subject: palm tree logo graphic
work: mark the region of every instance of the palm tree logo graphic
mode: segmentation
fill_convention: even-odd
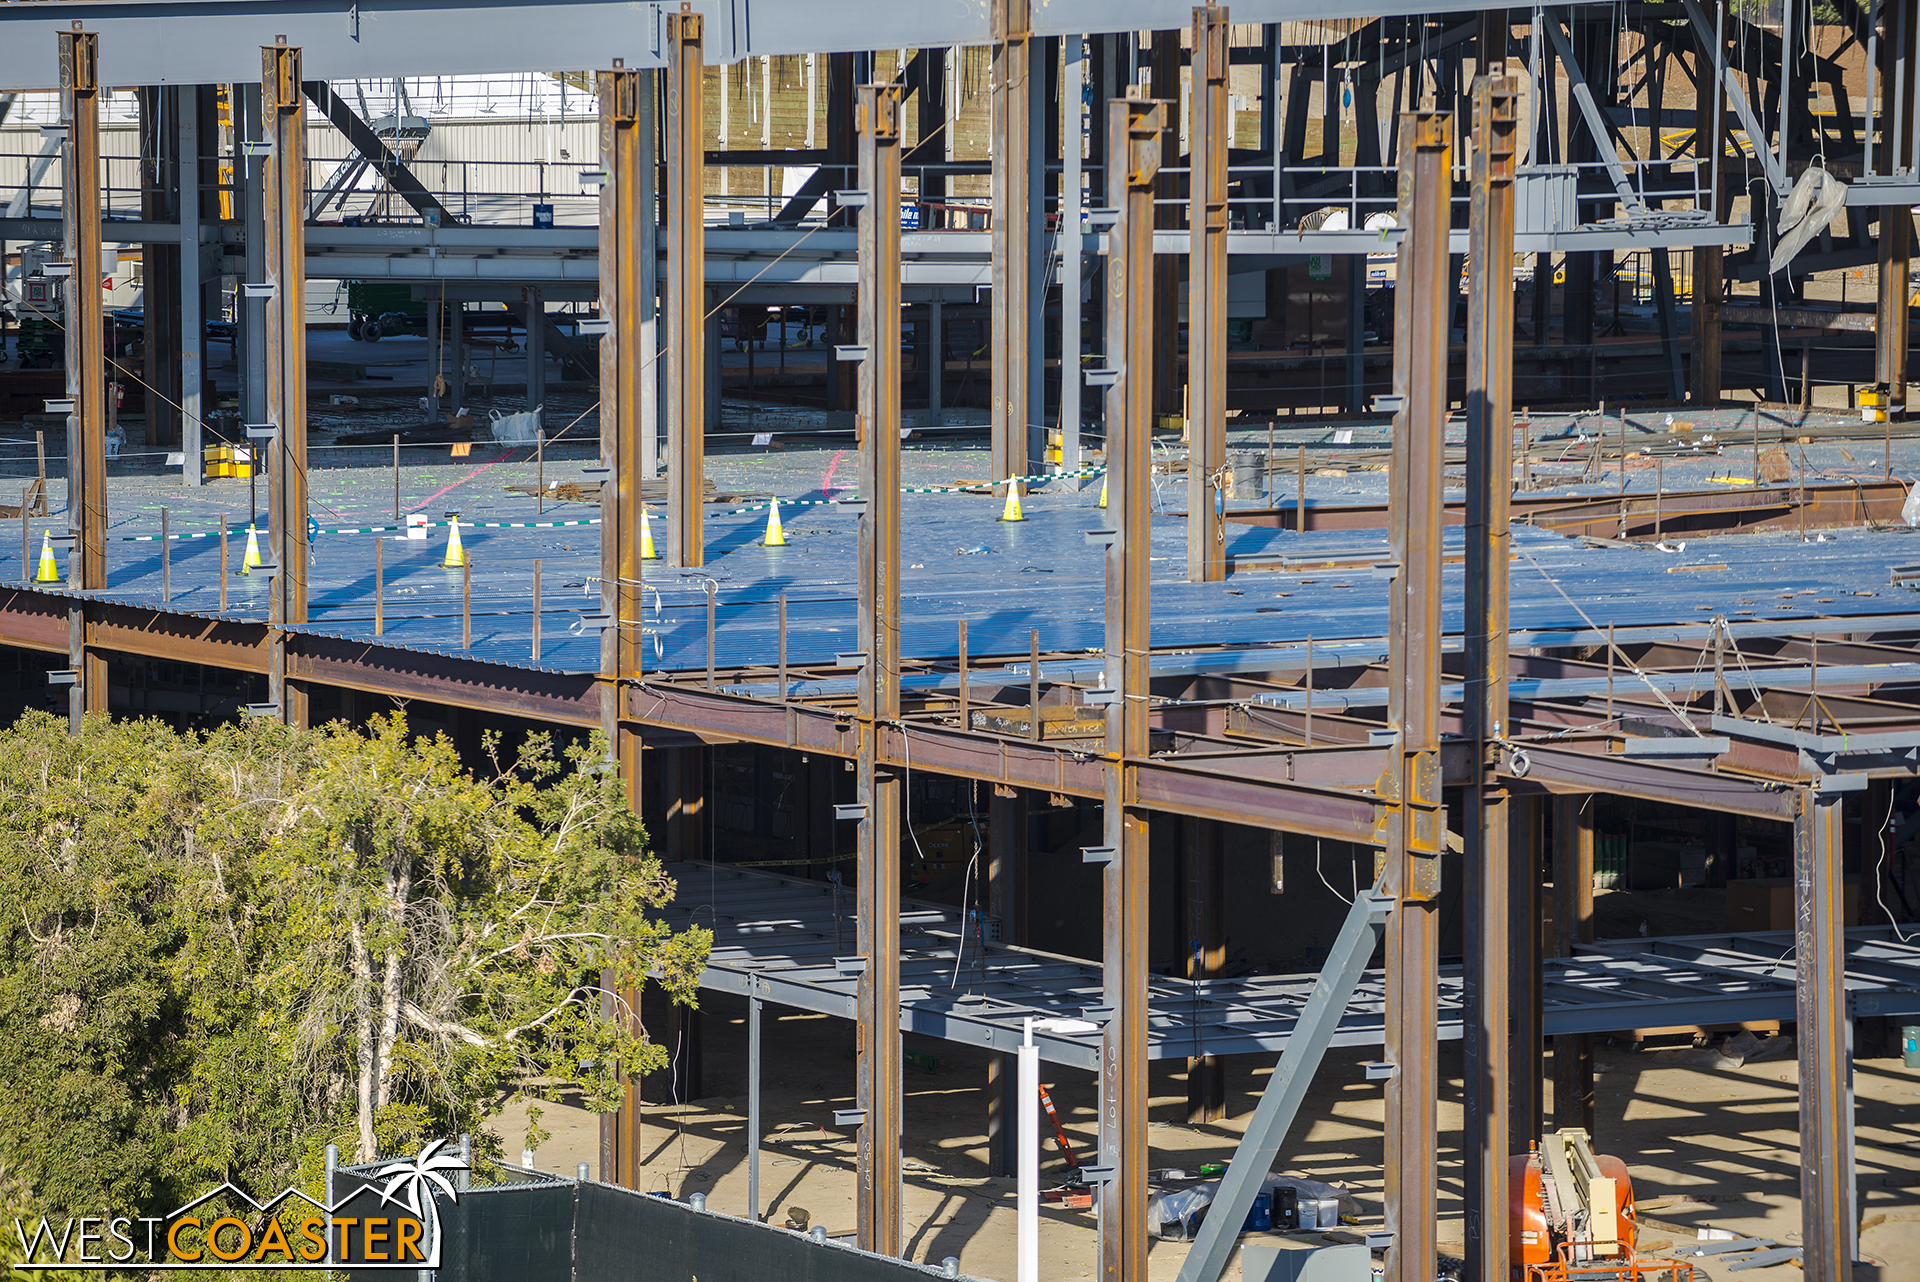
[[[440,1254],[440,1223],[435,1193],[442,1192],[450,1203],[458,1200],[458,1190],[443,1172],[468,1170],[467,1161],[456,1152],[445,1152],[447,1141],[441,1138],[428,1145],[411,1159],[386,1164],[373,1172],[376,1180],[385,1180],[384,1185],[368,1185],[377,1189],[380,1202],[404,1208],[416,1218],[431,1225],[431,1258],[437,1264]]]

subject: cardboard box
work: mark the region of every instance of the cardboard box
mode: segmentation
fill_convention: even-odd
[[[1794,929],[1794,888],[1791,878],[1730,879],[1726,886],[1726,926],[1729,931],[1773,931]],[[1846,926],[1858,925],[1858,877],[1848,877],[1844,882],[1843,921]]]

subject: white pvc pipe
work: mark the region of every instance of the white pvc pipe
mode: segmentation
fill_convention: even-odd
[[[1028,1043],[1017,1048],[1016,1090],[1018,1099],[1017,1144],[1017,1282],[1039,1282],[1038,1247],[1039,1165],[1039,1069],[1038,1048],[1031,1044],[1029,1033]]]

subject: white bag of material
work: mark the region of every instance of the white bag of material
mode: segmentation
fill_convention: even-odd
[[[490,412],[490,425],[493,439],[497,443],[509,445],[534,445],[540,428],[542,408],[538,407],[529,411],[513,414],[502,414],[498,409]]]
[[[1901,515],[1910,527],[1920,527],[1920,483],[1910,488],[1903,504]]]
[[[1342,1201],[1351,1197],[1344,1188],[1298,1177],[1270,1174],[1263,1179],[1261,1191],[1271,1196],[1276,1188],[1291,1188],[1296,1194],[1300,1230],[1338,1228]],[[1181,1225],[1213,1201],[1221,1183],[1215,1178],[1180,1189],[1156,1191],[1150,1195],[1148,1208],[1149,1230],[1154,1236],[1165,1236],[1169,1226]]]
[[[1184,1225],[1199,1211],[1210,1203],[1220,1183],[1216,1180],[1177,1189],[1156,1191],[1150,1195],[1148,1206],[1148,1230],[1154,1237],[1167,1237],[1169,1226],[1184,1226],[1172,1236],[1185,1239]]]

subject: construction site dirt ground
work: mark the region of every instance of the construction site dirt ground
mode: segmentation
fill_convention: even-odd
[[[1791,1055],[1729,1068],[1674,1062],[1702,1056],[1663,1054],[1601,1039],[1596,1049],[1596,1149],[1627,1161],[1640,1211],[1642,1249],[1656,1252],[1693,1241],[1702,1227],[1799,1244],[1797,1065]],[[938,1060],[933,1072],[910,1067],[905,1078],[903,1241],[908,1257],[931,1263],[956,1255],[966,1276],[1012,1280],[1015,1269],[1015,1182],[987,1165],[986,1052],[909,1035],[906,1046]],[[855,1135],[832,1128],[832,1110],[852,1106],[854,1027],[848,1021],[768,1007],[763,1012],[761,1211],[776,1224],[800,1206],[833,1236],[852,1235],[856,1223]],[[709,993],[703,1005],[705,1096],[682,1105],[645,1108],[642,1189],[681,1199],[704,1192],[712,1209],[743,1216],[748,1208],[746,1000]],[[1856,1282],[1920,1282],[1920,1074],[1895,1058],[1856,1060],[1854,1080],[1862,1231]],[[1331,1239],[1324,1233],[1255,1237],[1313,1245],[1380,1225],[1383,1093],[1361,1071],[1373,1048],[1333,1049],[1317,1076],[1276,1169],[1347,1187],[1358,1202],[1359,1224]],[[1188,1126],[1183,1061],[1155,1062],[1148,1166],[1186,1168],[1230,1158],[1272,1064],[1240,1055],[1228,1064],[1229,1121]],[[1441,1048],[1439,1183],[1442,1251],[1461,1253],[1460,1056],[1457,1041]],[[1094,1213],[1044,1207],[1041,1224],[1041,1278],[1092,1278],[1098,1273]],[[570,1173],[584,1161],[598,1174],[598,1117],[563,1100],[544,1106],[539,1125],[551,1133],[535,1153],[539,1169]],[[1095,1145],[1095,1081],[1089,1073],[1043,1065],[1042,1072],[1082,1161],[1091,1161]],[[526,1106],[513,1105],[493,1124],[508,1154],[518,1156],[527,1134]],[[1189,1245],[1157,1240],[1150,1255],[1153,1279],[1174,1279]],[[1043,1186],[1057,1180],[1065,1167],[1043,1118]],[[1745,1271],[1752,1282],[1800,1277],[1792,1264]],[[1707,1258],[1700,1272],[1719,1280],[1729,1273]],[[1237,1258],[1224,1277],[1239,1278]]]

